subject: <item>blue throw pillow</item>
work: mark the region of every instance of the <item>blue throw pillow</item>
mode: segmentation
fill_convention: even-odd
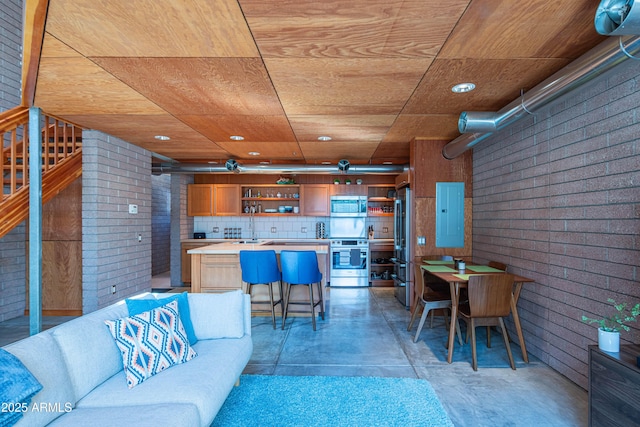
[[[181,319],[178,308],[179,302],[174,300],[166,305],[132,316],[115,320],[108,320],[104,321],[115,340],[122,357],[128,388],[132,388],[153,376],[175,365],[185,363],[198,355],[190,346]]]
[[[125,300],[130,317],[165,305],[177,299],[180,318],[188,338],[190,345],[194,345],[198,340],[195,334],[191,318],[187,292],[183,292],[183,293],[170,297],[158,299],[127,299]]]

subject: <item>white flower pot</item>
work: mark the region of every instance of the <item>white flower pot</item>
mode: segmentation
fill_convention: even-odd
[[[619,353],[620,343],[620,332],[609,332],[599,328],[598,331],[598,338],[599,348],[604,351],[611,352]]]

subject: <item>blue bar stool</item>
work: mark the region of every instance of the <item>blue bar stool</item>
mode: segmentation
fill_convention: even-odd
[[[288,251],[284,250],[280,252],[280,263],[282,271],[282,280],[287,284],[285,290],[284,315],[283,313],[282,328],[284,329],[289,304],[309,305],[311,309],[311,315],[313,330],[316,331],[315,312],[315,307],[320,305],[322,319],[324,320],[324,304],[321,285],[322,275],[318,268],[317,255],[315,251]],[[290,297],[291,289],[295,285],[304,285],[309,287],[309,302],[289,301]],[[314,299],[313,285],[317,283],[318,287],[319,299],[316,303]]]
[[[275,250],[270,250],[252,251],[242,250],[239,253],[242,275],[242,280],[248,284],[248,289],[247,293],[251,295],[253,285],[264,285],[268,286],[270,301],[260,301],[252,302],[255,304],[270,304],[270,310],[272,319],[273,329],[276,329],[275,310],[275,305],[280,304],[283,309],[282,288],[282,277],[278,265]],[[272,286],[273,282],[278,282],[280,299],[274,302],[273,288]],[[268,310],[255,310],[253,311],[268,312]],[[283,321],[284,319],[284,309],[283,311]]]

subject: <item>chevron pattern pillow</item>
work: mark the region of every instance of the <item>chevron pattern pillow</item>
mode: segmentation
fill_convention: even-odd
[[[130,317],[105,321],[121,353],[128,387],[132,388],[158,373],[172,366],[186,362],[190,360],[197,355],[190,345],[178,311],[178,302],[175,300],[165,305]]]

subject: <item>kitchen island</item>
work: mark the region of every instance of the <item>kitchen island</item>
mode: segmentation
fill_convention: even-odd
[[[321,286],[323,293],[323,298],[326,302],[326,282],[328,275],[326,258],[329,251],[328,244],[306,244],[286,243],[273,240],[262,239],[254,242],[244,240],[231,242],[217,243],[193,249],[187,251],[191,258],[191,292],[200,293],[207,293],[224,292],[239,289],[246,293],[248,289],[246,285],[242,280],[239,256],[240,250],[274,250],[279,260],[279,254],[282,250],[303,251],[314,251],[317,255],[319,268],[323,275]],[[291,293],[290,301],[309,301],[308,287],[294,286]],[[252,302],[269,301],[267,286],[258,286],[253,288]],[[279,299],[279,288],[274,284],[274,298]],[[264,308],[264,305],[254,307],[257,309]],[[280,304],[275,308],[280,311]]]

